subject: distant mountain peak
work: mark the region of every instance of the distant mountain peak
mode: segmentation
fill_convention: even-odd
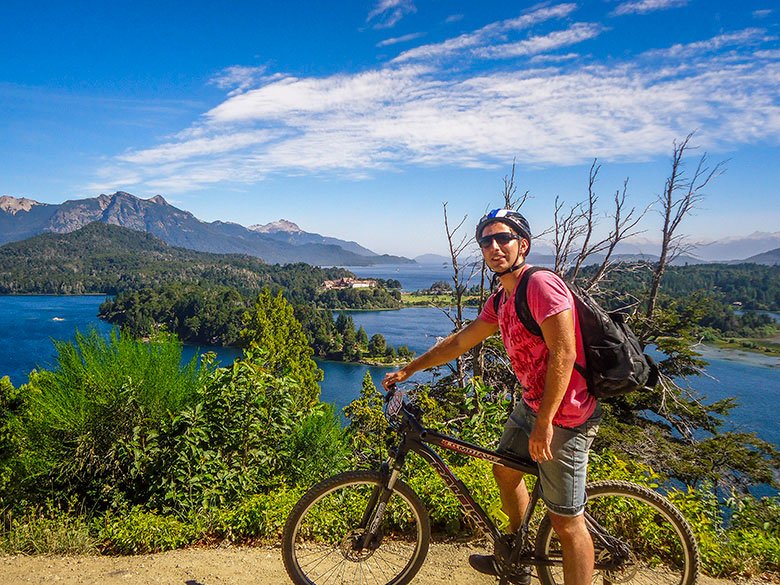
[[[263,225],[258,224],[250,226],[248,229],[261,233],[272,233],[276,232],[297,233],[303,233],[303,230],[296,224],[285,219],[280,219],[280,220]]]
[[[411,261],[405,258],[378,254],[353,242],[306,232],[293,222],[284,219],[249,229],[239,224],[218,221],[209,223],[202,222],[189,212],[170,205],[160,194],[145,200],[123,191],[91,198],[69,200],[59,205],[39,204],[31,201],[25,202],[9,197],[3,199],[3,211],[25,209],[36,204],[30,213],[0,213],[0,245],[29,238],[44,233],[66,234],[82,228],[92,222],[115,225],[151,234],[172,246],[217,253],[238,253],[262,258],[269,263],[284,264],[296,262],[303,262],[314,265],[357,265],[404,263]]]
[[[0,211],[2,211],[14,215],[19,212],[28,212],[35,206],[43,204],[33,200],[25,198],[17,198],[10,196],[0,196]]]

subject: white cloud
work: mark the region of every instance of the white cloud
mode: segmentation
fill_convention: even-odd
[[[767,17],[771,15],[774,11],[771,9],[762,9],[758,10],[754,10],[751,15],[755,18],[759,18],[762,19]]]
[[[581,57],[578,53],[567,53],[565,54],[560,54],[538,55],[533,56],[530,60],[530,62],[535,64],[554,63],[561,63],[566,61],[570,61]]]
[[[100,180],[119,175],[153,191],[176,192],[220,182],[253,183],[273,174],[336,174],[361,178],[377,170],[406,165],[493,167],[515,159],[521,164],[541,166],[574,164],[597,157],[603,160],[644,160],[667,152],[671,141],[699,128],[697,143],[709,149],[762,141],[780,141],[780,63],[775,50],[761,50],[767,34],[755,28],[643,54],[634,59],[612,60],[610,66],[586,63],[577,53],[555,56],[540,54],[599,34],[598,25],[578,24],[565,30],[498,45],[492,53],[479,44],[470,44],[474,55],[492,58],[523,55],[533,57],[512,68],[467,70],[454,77],[449,67],[395,62],[364,72],[321,77],[265,76],[256,86],[232,93],[189,128],[155,147],[127,152],[110,163]],[[493,30],[508,30],[509,21],[494,23]]]
[[[688,0],[639,0],[621,3],[613,12],[612,15],[620,16],[630,14],[645,14],[651,12],[684,6],[688,4]]]
[[[256,84],[265,75],[266,67],[258,67],[238,66],[239,65],[226,68],[209,81],[221,89],[230,89],[234,93],[242,91]]]
[[[568,3],[535,10],[519,17],[490,24],[471,33],[464,34],[437,44],[430,44],[411,49],[399,55],[394,62],[406,62],[414,60],[420,60],[427,61],[452,56],[466,50],[472,50],[488,46],[496,40],[511,31],[519,31],[552,19],[564,18],[573,12],[576,8],[576,4]]]
[[[422,37],[426,33],[412,33],[398,37],[386,39],[377,43],[376,46],[379,47],[389,46],[397,44],[402,43],[408,42]]]
[[[719,35],[703,41],[684,44],[676,44],[668,48],[648,51],[643,56],[657,57],[681,59],[722,50],[727,47],[744,46],[773,39],[766,35],[766,30],[757,28],[748,28],[741,31]]]
[[[270,142],[279,136],[279,132],[256,130],[257,131],[230,133],[226,135],[198,137],[191,137],[178,142],[173,142],[149,149],[137,152],[133,152],[117,157],[120,161],[144,165],[151,164],[158,164],[204,156],[210,156],[228,152],[233,152],[251,146],[255,146]]]
[[[508,58],[535,55],[578,43],[598,36],[604,28],[600,25],[591,23],[577,23],[568,29],[554,32],[541,36],[537,36],[513,43],[505,43],[481,48],[474,51],[475,55],[482,58]]]
[[[380,0],[368,15],[367,22],[375,21],[374,28],[391,28],[404,17],[409,14],[416,12],[416,8],[411,0]]]

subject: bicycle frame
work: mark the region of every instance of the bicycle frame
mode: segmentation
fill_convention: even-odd
[[[497,544],[503,535],[488,516],[479,503],[475,501],[465,484],[455,476],[439,454],[427,445],[437,446],[444,449],[487,461],[517,470],[527,474],[538,476],[538,468],[535,462],[507,454],[498,453],[460,439],[423,427],[416,417],[403,406],[402,410],[405,427],[401,434],[401,440],[395,452],[390,454],[394,460],[393,469],[388,479],[388,488],[391,489],[403,465],[406,456],[409,451],[416,453],[429,463],[458,500],[465,511],[468,518],[488,537]],[[538,481],[530,496],[530,501],[521,525],[526,527],[540,497]]]

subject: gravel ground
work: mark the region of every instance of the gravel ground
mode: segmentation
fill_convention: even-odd
[[[149,555],[113,557],[105,556],[44,556],[0,555],[0,585],[33,584],[84,585],[137,585],[148,584],[171,585],[280,585],[290,583],[284,570],[279,547],[261,547],[194,548]],[[485,551],[469,543],[461,544],[433,544],[421,571],[415,579],[412,585],[495,585],[495,580],[479,574],[470,569],[467,562],[468,554]],[[723,580],[701,577],[698,585],[724,585],[735,581]]]

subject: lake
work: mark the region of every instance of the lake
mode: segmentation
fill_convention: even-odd
[[[0,376],[7,374],[16,386],[25,382],[30,371],[35,368],[51,368],[55,351],[51,339],[72,339],[75,329],[85,331],[91,326],[105,333],[111,328],[96,317],[103,296],[0,296],[0,332],[4,349],[0,354]],[[728,422],[730,429],[755,432],[762,438],[776,445],[780,444],[780,412],[766,406],[780,401],[780,359],[752,353],[703,347],[702,351],[710,363],[707,377],[695,378],[692,383],[708,402],[735,395],[739,402]],[[452,323],[442,310],[433,308],[409,308],[396,311],[348,311],[357,326],[363,326],[369,336],[381,332],[392,346],[405,344],[418,354],[432,345],[438,337],[446,336],[452,330]],[[377,386],[390,368],[341,363],[319,360],[325,375],[322,386],[322,399],[341,408],[358,396],[364,374],[369,371]],[[221,348],[202,348],[216,351],[222,363],[229,363],[239,354],[238,350]],[[184,353],[188,357],[200,353],[203,349],[186,344]],[[467,316],[471,318],[476,314],[474,309],[468,309]]]

